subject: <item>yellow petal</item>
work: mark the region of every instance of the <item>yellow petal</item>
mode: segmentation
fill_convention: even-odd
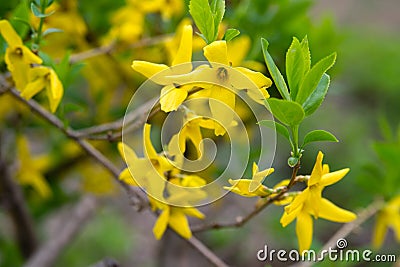
[[[229,62],[231,62],[233,66],[237,66],[241,64],[244,59],[250,48],[251,41],[249,37],[245,35],[242,35],[238,37],[227,43],[227,47]]]
[[[372,240],[372,244],[375,249],[379,249],[382,245],[387,231],[387,226],[386,221],[384,217],[384,214],[380,213],[377,216],[373,232]]]
[[[134,186],[139,186],[132,176],[129,170],[129,168],[126,168],[120,173],[119,178],[121,180],[127,184]]]
[[[181,40],[178,51],[172,63],[172,66],[177,65],[182,63],[186,63],[191,62],[192,54],[192,42],[193,30],[191,25],[185,25],[183,29]],[[191,70],[191,66],[188,70],[189,71]]]
[[[299,195],[296,196],[291,204],[286,207],[285,208],[286,212],[290,213],[296,209],[300,206],[305,203],[305,202],[308,198],[310,193],[309,190],[309,188],[304,189]]]
[[[320,183],[321,186],[328,186],[337,182],[341,180],[350,170],[351,169],[348,168],[325,174],[322,177]]]
[[[24,57],[24,61],[28,64],[40,64],[42,63],[42,59],[35,54],[29,49],[25,46],[21,46],[23,57]]]
[[[310,247],[312,242],[313,228],[313,221],[310,215],[305,212],[300,212],[297,217],[296,226],[296,234],[298,238],[299,250],[301,254],[304,250],[308,250]]]
[[[220,86],[213,86],[212,89],[211,95],[209,100],[209,104],[213,118],[216,122],[215,126],[215,133],[217,136],[226,134],[226,129],[230,127],[233,120],[234,115],[235,101],[235,94],[229,90],[224,88]]]
[[[352,221],[358,217],[354,213],[347,210],[341,208],[337,206],[328,200],[324,198],[322,198],[320,204],[319,217],[325,219],[336,222],[344,223]]]
[[[49,83],[46,88],[48,90],[46,90],[48,97],[51,112],[54,113],[56,110],[62,98],[63,94],[63,86],[56,73],[52,70],[50,72],[50,79]]]
[[[234,69],[240,72],[246,76],[254,83],[257,88],[268,88],[272,85],[272,81],[263,74],[259,72],[256,72],[246,68],[240,67],[235,67]],[[237,88],[240,89],[245,89],[243,88]],[[248,89],[250,88],[245,88]]]
[[[152,144],[150,135],[151,129],[151,125],[146,123],[144,128],[143,130],[144,148],[144,153],[148,159],[155,159],[158,157],[157,153]]]
[[[187,215],[201,219],[204,219],[205,217],[205,215],[198,210],[198,209],[190,207],[186,208],[182,208],[184,209],[184,213]]]
[[[298,215],[300,213],[303,206],[304,205],[301,205],[296,208],[296,209],[289,213],[285,210],[280,220],[282,227],[285,227],[293,221]]]
[[[307,203],[307,205],[308,203],[312,210],[313,208],[315,218],[318,218],[320,209],[321,209],[320,205],[322,197],[321,199],[321,196],[323,187],[319,186],[314,186],[310,188],[309,193],[310,191],[309,198]]]
[[[16,32],[9,22],[6,20],[1,20],[0,23],[0,32],[3,37],[10,47],[21,46],[23,45],[22,41],[20,37]]]
[[[179,211],[175,210],[180,208],[173,208],[174,210],[175,211],[170,214],[169,222],[169,226],[176,232],[183,237],[187,239],[190,239],[192,235],[187,219],[183,212],[178,210]]]
[[[21,96],[26,99],[30,99],[44,88],[46,84],[44,79],[40,78],[37,79],[28,83],[21,93]]]
[[[215,41],[208,45],[203,48],[204,54],[204,55],[211,64],[212,66],[213,64],[214,63],[218,63],[223,64],[228,66],[229,64],[228,60],[227,45],[225,41]]]
[[[168,208],[164,209],[158,218],[153,228],[153,233],[156,239],[159,240],[163,235],[168,225],[168,221],[170,216],[170,211],[169,206]]]
[[[322,174],[323,174],[322,164],[323,156],[324,156],[322,152],[320,151],[319,151],[313,170],[311,174],[311,176],[308,182],[308,186],[311,186],[319,182],[320,182]]]
[[[187,138],[192,142],[195,147],[197,151],[197,156],[200,157],[201,157],[202,153],[203,152],[201,152],[203,148],[201,147],[202,135],[200,129],[199,124],[195,122],[194,123],[193,120],[188,123],[185,128],[187,129],[186,134]],[[200,119],[196,119],[194,120],[198,120]]]
[[[131,67],[136,71],[148,78],[152,78],[155,75],[159,73],[168,69],[169,68],[167,65],[163,64],[157,64],[149,62],[136,60],[132,63]],[[154,79],[154,83],[155,82],[159,83],[161,79]]]
[[[160,102],[161,106],[161,110],[165,112],[169,112],[177,110],[180,105],[184,102],[188,94],[186,89],[181,87],[182,88],[177,88],[173,85],[169,85],[162,88],[161,93]]]

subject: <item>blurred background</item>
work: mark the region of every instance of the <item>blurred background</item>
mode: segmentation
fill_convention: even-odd
[[[255,66],[268,75],[262,58],[260,37],[268,39],[271,53],[282,72],[285,55],[294,35],[300,39],[308,35],[313,63],[336,50],[338,54],[337,62],[330,72],[332,80],[328,94],[321,108],[303,123],[301,135],[313,129],[330,130],[341,142],[310,145],[304,155],[301,174],[310,174],[318,151],[322,150],[332,170],[350,167],[351,171],[343,180],[324,191],[324,196],[340,206],[353,211],[360,211],[376,199],[390,199],[399,193],[400,171],[400,117],[398,104],[400,100],[400,78],[398,64],[400,60],[400,2],[396,0],[342,0],[338,1],[284,0],[228,1],[224,24],[241,30],[243,60],[260,62]],[[207,262],[182,240],[168,231],[161,241],[156,241],[151,233],[155,218],[149,211],[134,212],[124,194],[108,173],[89,158],[73,143],[7,95],[0,95],[0,117],[1,153],[6,156],[12,176],[18,177],[25,171],[42,174],[52,193],[40,192],[40,186],[19,181],[19,187],[25,200],[39,242],[52,238],[69,218],[73,206],[86,194],[94,194],[102,200],[79,232],[65,248],[54,266],[89,266],[108,258],[114,259],[122,266],[208,266]],[[65,97],[56,115],[74,128],[78,129],[115,120],[123,116],[130,97],[145,79],[130,68],[133,59],[169,64],[171,59],[169,51],[175,30],[184,18],[189,18],[187,4],[184,0],[152,1],[158,5],[145,5],[151,1],[121,0],[112,1],[67,0],[55,2],[51,7],[57,12],[46,19],[46,27],[60,28],[63,32],[48,34],[40,53],[49,66],[54,66],[65,88]],[[294,223],[283,229],[279,222],[282,212],[282,207],[270,206],[242,228],[210,231],[195,235],[227,263],[236,266],[266,266],[257,260],[256,253],[267,244],[269,248],[284,249],[297,248]],[[25,260],[15,233],[19,228],[9,211],[9,199],[2,185],[0,189],[0,266],[21,266]],[[200,209],[206,214],[206,222],[228,222],[249,212],[254,207],[254,200],[228,194],[224,199]],[[1,1],[0,6],[0,18],[9,18],[24,40],[29,40],[30,29],[23,20],[36,27],[38,22],[30,13],[28,1]],[[291,148],[278,136],[278,148],[273,165],[276,171],[266,182],[271,185],[291,174],[286,161]],[[349,248],[370,249],[373,217],[347,237]],[[319,249],[342,225],[322,220],[316,220],[312,248]],[[106,141],[91,142],[122,168],[124,164],[117,153],[116,143]],[[400,245],[395,238],[391,230],[379,252],[399,255]],[[112,47],[111,52],[88,58],[73,55],[99,46]],[[0,72],[7,73],[4,57],[5,42],[0,39]],[[334,263],[339,266],[367,266],[367,263]],[[195,47],[194,59],[201,59],[201,49]],[[271,266],[287,266],[283,263],[273,262]],[[316,266],[331,266],[327,261]],[[45,96],[39,95],[34,99],[41,101]],[[197,220],[190,223],[196,225],[203,223]],[[379,266],[394,266],[392,262]],[[272,87],[269,94],[277,95]]]

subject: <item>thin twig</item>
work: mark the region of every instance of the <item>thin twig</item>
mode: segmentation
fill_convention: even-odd
[[[66,220],[62,226],[53,237],[48,238],[48,241],[43,245],[40,248],[27,262],[23,267],[49,267],[53,266],[57,259],[64,249],[78,233],[83,227],[87,223],[94,213],[98,204],[97,199],[93,196],[87,195],[80,200],[76,205],[68,217],[71,220]]]
[[[75,54],[70,57],[69,61],[71,64],[74,63],[88,59],[94,57],[106,54],[111,54],[117,47],[117,42],[114,41],[109,44],[108,44],[88,50]],[[157,37],[145,38],[140,40],[128,46],[127,45],[127,49],[141,48],[142,47],[156,45],[164,42],[173,36],[170,34],[164,34],[166,35],[155,36]]]
[[[297,178],[297,173],[300,167],[300,162],[293,167],[292,175],[289,183],[287,187],[286,187],[279,193],[273,197],[266,198],[266,200],[260,205],[256,205],[255,209],[248,214],[244,217],[237,217],[236,220],[237,221],[225,223],[215,223],[203,225],[196,226],[192,227],[192,232],[200,232],[212,229],[231,228],[237,228],[242,226],[249,221],[258,214],[265,208],[271,204],[275,201],[281,199],[284,195],[297,181],[296,176]]]
[[[208,248],[199,240],[196,237],[192,236],[187,242],[191,245],[198,251],[211,263],[215,266],[218,267],[227,267],[229,266],[225,263]]]
[[[320,250],[318,255],[322,255],[324,259],[327,254],[322,254],[321,251],[328,250],[329,248],[333,249],[337,247],[337,241],[340,239],[345,238],[357,228],[367,220],[374,215],[383,207],[384,203],[380,198],[369,205],[369,206],[364,209],[358,214],[357,219],[349,223],[343,225],[323,246]],[[310,261],[311,262],[304,262],[292,265],[294,267],[308,267],[313,265],[315,263]]]
[[[126,114],[124,117],[112,122],[94,126],[78,130],[75,130],[75,136],[78,138],[82,138],[100,140],[106,140],[113,141],[118,138],[120,138],[122,134],[122,127],[125,127],[124,130],[125,133],[133,131],[138,129],[143,126],[147,119],[148,115],[150,111],[154,106],[158,99],[158,97],[155,97],[146,102],[138,108]],[[106,132],[108,134],[102,135],[99,134]],[[117,133],[113,133],[113,131],[118,131]]]
[[[26,100],[20,96],[19,92],[15,88],[10,88],[8,91],[18,100],[31,108],[31,110],[63,132],[66,136],[76,141],[76,143],[80,145],[82,149],[99,163],[112,174],[116,181],[124,188],[131,200],[133,205],[137,205],[137,210],[141,209],[146,206],[148,206],[147,202],[137,191],[127,184],[118,179],[120,171],[115,165],[89,143],[86,141],[79,138],[75,131],[68,127],[65,127],[63,122],[54,115],[49,112],[40,106],[36,101],[32,100]]]

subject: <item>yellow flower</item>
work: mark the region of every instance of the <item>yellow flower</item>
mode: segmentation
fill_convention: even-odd
[[[375,225],[373,233],[373,238],[372,243],[375,248],[378,249],[382,246],[388,228],[392,228],[395,235],[397,241],[400,242],[400,195],[395,197],[386,204],[379,212],[377,216]]]
[[[24,45],[21,39],[7,20],[0,20],[0,32],[3,37],[8,45],[5,56],[5,60],[8,69],[11,73],[17,89],[21,90],[25,87],[28,82],[28,74],[32,64],[41,64],[42,60],[29,49]]]
[[[262,184],[263,179],[267,176],[274,172],[274,168],[269,168],[262,171],[259,171],[257,164],[253,162],[252,179],[239,179],[235,180],[229,179],[229,183],[233,186],[229,187],[224,187],[224,189],[228,190],[240,195],[247,197],[265,197],[271,195],[271,190],[269,190],[265,187]]]
[[[203,117],[194,115],[191,113],[187,113],[187,120],[180,131],[180,132],[173,136],[168,146],[168,152],[172,155],[176,155],[183,154],[186,150],[186,140],[190,140],[193,144],[197,150],[197,154],[200,158],[202,149],[201,145],[202,137],[201,128],[214,129],[215,124],[213,120],[207,119]]]
[[[324,187],[335,183],[343,178],[348,173],[349,169],[344,169],[330,173],[328,165],[322,165],[323,154],[319,151],[318,156],[306,189],[294,198],[293,202],[286,207],[283,215],[280,221],[284,228],[296,218],[296,234],[298,238],[299,246],[299,251],[307,250],[311,246],[313,230],[313,221],[311,215],[312,215],[316,218],[320,217],[335,222],[350,222],[356,218],[355,214],[339,207],[321,196],[322,191]]]
[[[222,125],[229,126],[233,120],[235,105],[235,92],[238,90],[245,90],[250,97],[258,103],[263,104],[264,99],[269,98],[269,93],[265,90],[272,85],[272,81],[261,73],[253,71],[249,69],[241,67],[233,67],[229,59],[227,44],[225,41],[216,41],[204,47],[204,55],[212,66],[204,65],[200,66],[195,70],[187,74],[178,75],[167,77],[179,84],[191,85],[196,85],[206,89],[207,93],[203,92],[210,98],[209,105],[214,118]],[[225,128],[216,126],[215,131],[216,136],[225,134]],[[244,75],[248,79],[243,79]]]
[[[44,89],[46,89],[47,99],[48,97],[51,112],[55,112],[60,102],[63,95],[63,86],[57,75],[54,70],[48,67],[40,66],[29,69],[29,82],[26,86],[22,91],[21,96],[26,99],[30,99],[39,92]]]
[[[170,67],[164,64],[157,64],[144,61],[133,61],[132,68],[158,84],[165,85],[162,89],[160,99],[161,109],[166,112],[169,112],[177,109],[182,102],[186,99],[188,92],[193,86],[180,86],[176,84],[170,79],[166,79],[165,76],[168,76],[186,73],[192,70],[191,64],[190,64],[192,56],[192,42],[193,30],[191,25],[186,25],[183,29],[182,35],[178,51]],[[164,75],[155,75],[163,71],[164,71]]]
[[[168,162],[166,158],[156,153],[150,139],[150,125],[146,124],[144,134],[145,158],[138,158],[135,152],[125,144],[119,142],[118,147],[121,155],[127,163],[129,167],[122,171],[119,178],[128,184],[135,186],[141,186],[145,188],[151,207],[156,211],[161,211],[160,215],[154,225],[153,232],[156,239],[160,239],[168,226],[185,238],[190,238],[192,234],[188,224],[187,215],[203,219],[204,215],[192,206],[193,204],[207,196],[205,192],[198,188],[205,185],[205,181],[200,177],[193,175],[182,175],[178,168]],[[195,191],[185,190],[190,187],[196,189]]]
[[[167,39],[164,45],[166,49],[168,60],[171,65],[173,61],[177,54],[178,50],[184,30],[185,26],[192,25],[192,23],[191,19],[187,18],[183,18],[182,20],[177,27],[176,34],[172,37]],[[198,51],[202,49],[205,45],[205,41],[199,36],[198,35],[194,35],[192,39],[192,51]]]
[[[45,198],[49,198],[52,194],[51,190],[47,182],[45,177],[43,175],[43,171],[48,168],[49,163],[50,159],[47,155],[43,156],[35,156],[33,159],[29,150],[28,141],[23,136],[17,138],[17,150],[19,162],[19,169],[16,176],[20,184],[27,186],[31,186],[41,197]]]

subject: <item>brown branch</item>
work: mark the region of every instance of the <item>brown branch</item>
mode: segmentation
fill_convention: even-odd
[[[68,138],[72,139],[89,155],[99,163],[107,170],[108,170],[119,184],[124,188],[128,195],[133,205],[139,210],[149,205],[147,202],[138,191],[133,188],[127,184],[118,179],[120,171],[115,165],[89,143],[86,141],[79,138],[75,131],[68,127],[65,127],[63,122],[54,115],[43,108],[37,102],[33,100],[26,100],[20,96],[19,92],[15,88],[10,88],[8,91],[18,100],[31,108],[31,110],[63,132]]]
[[[318,254],[323,256],[324,259],[326,254],[321,254],[321,250],[322,251],[330,249],[333,249],[337,247],[337,241],[342,238],[345,238],[357,228],[375,214],[384,206],[384,202],[380,199],[373,202],[367,207],[358,213],[357,219],[349,223],[345,224],[326,242],[320,250]],[[307,267],[312,266],[315,262],[304,262],[297,264],[291,266],[299,267]]]
[[[225,263],[208,248],[199,240],[193,236],[188,240],[187,241],[188,243],[199,252],[211,263],[215,266],[218,267],[227,267],[229,266]]]
[[[75,206],[68,217],[69,219],[64,221],[55,235],[49,238],[47,242],[40,247],[25,264],[24,267],[49,267],[53,266],[57,259],[64,249],[79,232],[90,219],[93,215],[98,204],[97,199],[93,196],[87,195],[82,198]]]
[[[31,110],[63,132],[68,137],[76,141],[81,147],[84,150],[112,174],[125,190],[133,203],[131,204],[141,210],[144,207],[148,207],[148,202],[143,199],[142,196],[131,187],[118,179],[119,174],[119,170],[102,154],[89,143],[81,138],[73,129],[65,127],[62,121],[60,120],[54,115],[50,113],[33,100],[26,100],[22,98],[17,90],[13,88],[9,88],[9,92],[18,100],[31,108]],[[80,229],[74,224],[78,221],[77,216],[71,216],[76,220],[71,220],[71,224],[65,227],[66,229],[62,236],[54,240],[49,240],[37,254],[27,263],[26,267],[46,267],[51,265],[58,256],[59,251],[70,241],[70,238]],[[198,240],[192,236],[191,240],[185,240],[190,244],[212,263],[218,267],[225,267],[227,265]],[[85,221],[86,216],[78,210],[75,211],[80,214],[81,224]],[[49,253],[45,251],[52,251]],[[51,254],[54,256],[49,256]]]
[[[106,54],[110,54],[117,49],[117,42],[114,41],[109,44],[88,50],[72,55],[69,60],[70,63],[74,63],[88,59],[94,57]],[[165,34],[167,35],[162,35],[154,37],[149,38],[145,38],[134,43],[128,46],[127,45],[127,49],[141,48],[142,47],[156,45],[164,42],[173,36],[170,34]]]
[[[10,174],[6,160],[0,155],[0,186],[3,203],[11,218],[14,226],[18,245],[24,258],[28,258],[37,248],[37,237],[34,228],[33,218],[30,215],[21,189]],[[0,148],[0,152],[1,154],[1,146]]]
[[[289,183],[287,187],[283,188],[280,193],[279,193],[273,197],[266,198],[266,200],[260,205],[256,205],[255,209],[244,217],[237,217],[236,221],[232,222],[224,223],[215,223],[203,225],[196,226],[192,227],[192,232],[200,232],[212,229],[231,228],[237,228],[242,226],[249,221],[258,214],[265,208],[271,204],[275,201],[281,199],[284,195],[297,181],[296,176],[297,178],[297,173],[300,167],[300,161],[293,169],[291,178]]]

